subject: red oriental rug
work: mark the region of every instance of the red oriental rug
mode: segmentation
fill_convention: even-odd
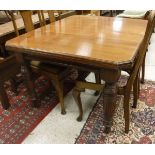
[[[11,92],[8,86],[7,90],[8,96],[11,104],[10,108],[7,110],[3,110],[3,109],[0,103],[0,144],[8,144],[6,143],[13,144],[17,144],[22,142],[29,134],[40,122],[57,104],[59,101],[56,92],[54,88],[50,88],[49,92],[45,97],[41,99],[41,106],[38,108],[34,108],[33,109],[31,100],[28,94],[27,93],[25,86],[21,83],[18,88],[18,92],[21,92],[16,97],[12,91]],[[48,78],[42,76],[38,78],[35,82],[35,88],[38,94],[42,94],[45,90],[49,88],[49,79],[46,79]],[[71,79],[74,79],[77,75],[78,74],[73,74],[64,84],[64,94],[66,94],[72,89],[74,85]]]
[[[138,103],[138,105],[136,109],[131,108],[131,117],[130,130],[128,134],[125,134],[124,129],[123,107],[123,97],[119,96],[117,99],[117,108],[115,113],[114,118],[112,129],[112,130],[109,135],[108,133],[107,135],[103,133],[104,128],[103,123],[103,107],[102,100],[103,102],[102,96],[99,98],[88,118],[82,130],[75,143],[80,144],[109,144],[107,143],[114,144],[122,143],[131,144],[155,144],[155,82],[147,81],[146,81],[144,85],[141,85],[140,97]],[[131,99],[130,101],[132,106],[132,104],[133,98],[131,94]]]

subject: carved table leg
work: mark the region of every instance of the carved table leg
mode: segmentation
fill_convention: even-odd
[[[24,81],[25,85],[26,84],[28,91],[28,92],[32,99],[32,103],[34,107],[38,107],[40,106],[40,102],[35,91],[34,83],[33,83],[30,72],[29,65],[27,64],[26,63],[24,60],[23,56],[21,54],[17,54],[17,59],[21,64],[22,65],[21,70]]]
[[[18,95],[17,88],[17,83],[15,79],[13,78],[10,79],[11,87],[12,91],[14,92],[16,96]]]
[[[113,114],[114,116],[116,102],[117,92],[117,82],[120,76],[120,70],[103,70],[104,74],[103,74],[102,78],[105,82],[105,85],[103,93],[104,115],[104,120],[103,125],[104,123],[105,128],[104,132],[107,133],[109,133],[111,129],[113,118]]]
[[[106,83],[105,86],[103,95],[104,105],[104,121],[105,129],[105,133],[109,133],[112,125],[112,120],[115,109],[116,98],[117,94],[117,90],[116,83]]]
[[[23,76],[23,79],[26,81],[24,81],[28,89],[29,95],[30,95],[32,99],[32,103],[34,107],[39,107],[40,105],[40,101],[38,99],[37,95],[35,91],[35,87],[33,81],[30,79],[32,79],[30,75],[28,67],[25,65],[23,67],[22,65],[23,74],[22,72]]]

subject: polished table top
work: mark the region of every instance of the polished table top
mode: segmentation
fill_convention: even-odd
[[[142,42],[145,32],[147,24],[147,20],[142,20],[122,18],[107,17],[95,16],[89,16],[75,15],[50,24],[43,27],[30,32],[8,41],[6,44],[6,48],[11,51],[18,52],[35,54],[36,55],[46,55],[51,56],[70,61],[79,61],[83,63],[93,63],[97,66],[99,65],[103,67],[108,64],[110,65],[117,66],[124,64],[132,63]]]

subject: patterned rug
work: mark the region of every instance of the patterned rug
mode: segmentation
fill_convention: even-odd
[[[80,144],[109,144],[107,143],[114,144],[119,144],[117,143],[126,144],[155,144],[155,82],[147,81],[146,81],[144,85],[141,85],[140,97],[138,103],[137,108],[135,109],[131,108],[131,117],[130,130],[128,134],[125,134],[124,129],[123,107],[123,97],[119,96],[118,95],[117,102],[117,106],[114,118],[112,129],[112,131],[107,135],[103,133],[104,127],[102,123],[103,121],[103,107],[102,102],[103,100],[101,95],[94,107],[87,120],[82,130],[75,143]],[[131,94],[131,99],[130,101],[132,106],[132,104],[133,98]]]
[[[1,144],[5,143],[5,144],[9,143],[14,144],[21,143],[28,135],[40,122],[57,104],[59,100],[58,99],[56,92],[54,88],[49,87],[49,79],[46,79],[48,78],[42,76],[38,78],[35,82],[35,88],[38,94],[40,94],[44,92],[44,91],[48,89],[50,90],[48,94],[43,98],[41,100],[41,106],[38,108],[33,108],[32,105],[31,99],[27,93],[25,86],[21,83],[18,88],[18,92],[20,92],[17,97],[12,91],[11,92],[8,86],[7,90],[7,93],[10,101],[11,107],[7,110],[3,110],[3,109],[0,103],[0,142]],[[70,76],[68,80],[64,83],[64,94],[66,94],[70,91],[74,84],[72,81],[78,76],[75,72],[74,74]]]

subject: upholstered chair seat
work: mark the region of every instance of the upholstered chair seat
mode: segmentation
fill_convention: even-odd
[[[121,17],[134,18],[144,18],[148,11],[149,10],[125,10],[124,12],[118,15],[117,16],[117,17]]]

